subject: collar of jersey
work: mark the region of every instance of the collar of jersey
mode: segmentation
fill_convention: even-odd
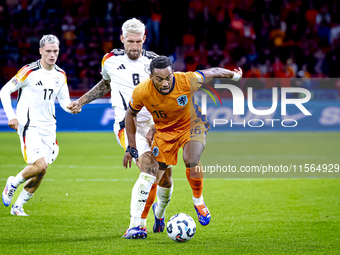
[[[51,73],[55,68],[55,64],[54,67],[52,70],[48,70],[43,67],[40,61],[42,61],[40,60],[42,59],[38,60],[38,64],[39,68],[45,72],[46,73]]]
[[[168,94],[165,95],[159,92],[153,82],[152,80],[152,83],[155,88],[157,92],[164,96],[169,95],[173,90],[174,89],[176,80],[175,81],[175,76],[173,76],[173,85],[171,89]]]

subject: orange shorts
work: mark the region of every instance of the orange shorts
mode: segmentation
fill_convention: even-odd
[[[153,144],[152,145],[152,152],[156,158],[159,163],[163,163],[167,165],[177,165],[177,156],[178,152],[181,147],[183,148],[186,143],[190,141],[197,141],[201,143],[205,146],[206,144],[207,133],[210,126],[208,122],[204,122],[200,119],[197,119],[196,122],[192,122],[190,125],[190,130],[184,133],[176,139],[171,141],[166,141],[162,139],[162,132],[157,131],[156,135],[155,135]]]

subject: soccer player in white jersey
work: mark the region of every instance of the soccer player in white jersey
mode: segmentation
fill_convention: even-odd
[[[10,176],[7,181],[5,188],[2,194],[2,201],[5,206],[9,206],[12,200],[14,193],[19,185],[27,181],[21,193],[11,209],[11,215],[28,216],[23,210],[23,206],[33,195],[39,186],[46,172],[47,167],[56,159],[59,149],[56,139],[55,99],[58,98],[60,105],[65,111],[71,113],[67,106],[71,103],[70,99],[66,76],[65,72],[55,64],[59,53],[59,41],[57,37],[53,35],[44,35],[40,41],[40,49],[41,59],[36,61],[21,68],[15,76],[1,89],[0,94],[1,100],[8,119],[8,125],[17,131],[20,139],[22,153],[24,158],[28,165],[19,173],[15,176]],[[11,105],[11,99],[10,94],[19,89],[17,108],[15,114]]]
[[[74,113],[79,113],[82,106],[89,103],[94,100],[103,96],[111,91],[112,106],[115,108],[115,118],[114,131],[116,135],[117,141],[124,150],[133,150],[136,148],[129,148],[127,142],[128,142],[125,131],[125,114],[133,91],[136,85],[149,77],[149,65],[152,59],[157,56],[155,53],[143,50],[143,44],[145,40],[145,27],[142,22],[134,18],[123,23],[122,30],[121,40],[124,45],[124,50],[118,49],[114,49],[103,57],[102,64],[102,75],[103,79],[93,88],[76,101],[72,102],[69,108]],[[146,229],[146,220],[151,204],[155,217],[155,223],[153,227],[153,232],[163,232],[165,224],[164,219],[165,210],[170,200],[172,192],[172,180],[171,178],[172,170],[170,166],[166,171],[158,171],[165,174],[157,176],[156,180],[152,181],[153,185],[150,191],[150,195],[138,192],[138,196],[134,195],[136,190],[143,190],[144,182],[150,182],[149,178],[146,173],[141,173],[133,188],[130,211],[131,219],[138,227],[132,228],[131,224],[124,236],[128,239],[139,239],[146,238],[147,234]],[[151,144],[153,137],[148,137],[148,132],[153,125],[152,115],[144,108],[138,113],[137,118],[136,146],[141,158],[151,152]],[[158,202],[153,204],[157,192]],[[135,155],[137,159],[139,155]]]

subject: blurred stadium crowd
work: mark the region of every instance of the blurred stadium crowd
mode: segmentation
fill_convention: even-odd
[[[175,71],[192,71],[207,68],[211,66],[219,66],[227,68],[242,67],[247,78],[292,78],[297,77],[308,78],[340,78],[340,2],[335,0],[184,0],[16,0],[0,0],[0,87],[6,83],[22,66],[39,58],[39,40],[43,34],[55,34],[61,39],[60,54],[57,64],[66,71],[71,94],[83,93],[96,84],[100,79],[101,60],[104,54],[115,48],[121,48],[122,44],[119,39],[122,24],[127,18],[136,17],[142,20],[147,27],[145,49],[172,57]],[[331,89],[340,91],[340,84],[333,82],[329,83],[318,83],[308,89]],[[261,83],[258,88],[263,89],[268,88],[266,83]]]

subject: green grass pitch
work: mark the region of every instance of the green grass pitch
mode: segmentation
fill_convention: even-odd
[[[33,198],[25,206],[25,210],[29,217],[10,216],[10,208],[0,204],[0,254],[340,254],[340,179],[246,178],[233,179],[221,178],[206,178],[204,186],[204,197],[212,216],[212,222],[206,227],[199,225],[191,199],[192,193],[185,176],[185,169],[180,154],[178,165],[173,169],[174,193],[166,214],[166,220],[176,213],[182,212],[193,216],[197,226],[197,232],[193,239],[186,243],[176,243],[169,239],[166,233],[152,234],[153,213],[150,212],[147,225],[148,229],[148,236],[146,240],[127,240],[121,237],[128,226],[131,191],[139,172],[135,165],[132,169],[123,169],[122,164],[123,152],[116,142],[113,132],[109,133],[57,133],[60,150],[58,158],[48,169],[45,178]],[[303,132],[299,133],[209,133],[208,141],[223,138],[227,144],[226,153],[231,164],[238,165],[242,162],[260,164],[265,161],[267,155],[282,155],[278,157],[270,157],[270,163],[279,165],[293,160],[295,164],[313,163],[314,159],[321,163],[340,163],[339,150],[340,133]],[[20,151],[19,140],[15,132],[0,133],[0,188],[2,192],[8,176],[16,174],[26,166]],[[15,194],[12,204],[20,192],[23,184]]]

